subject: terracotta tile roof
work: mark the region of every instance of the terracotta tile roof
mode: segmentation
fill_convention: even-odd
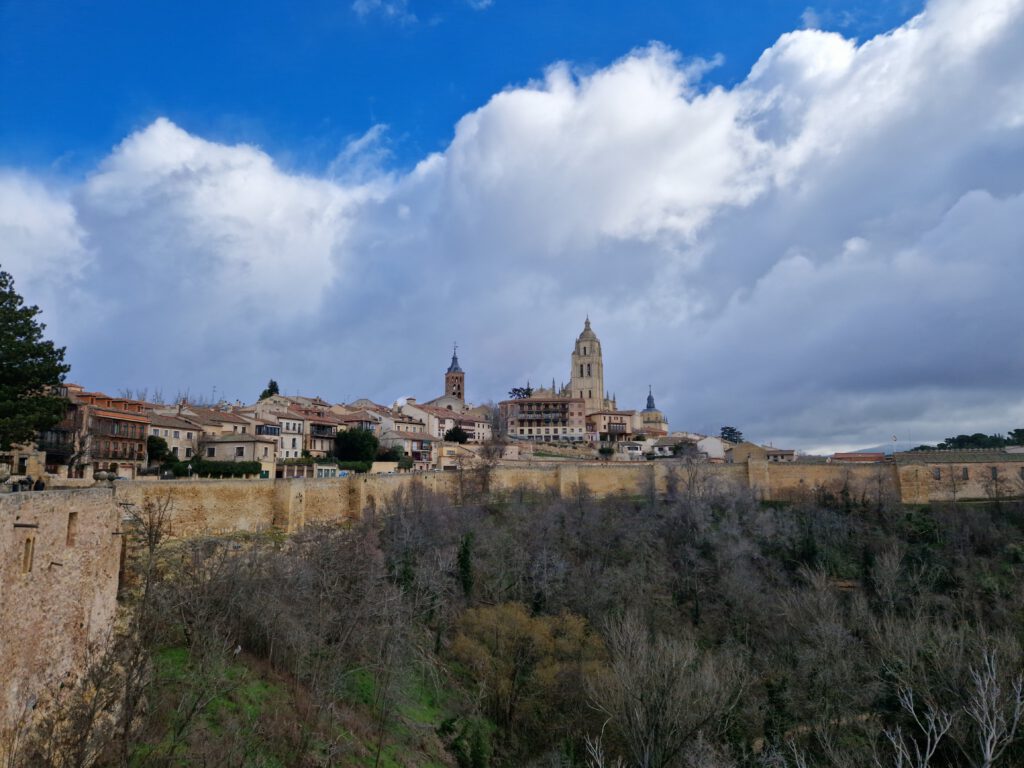
[[[150,421],[153,426],[190,430],[197,430],[197,425],[190,421],[174,416],[155,413],[150,413],[149,417]]]
[[[202,437],[201,442],[205,444],[210,442],[221,443],[256,442],[277,443],[276,437],[243,433],[228,433]]]
[[[340,416],[339,419],[342,423],[377,422],[379,417],[366,410],[360,410],[353,413]]]
[[[144,413],[138,413],[114,409],[94,407],[92,411],[93,415],[105,418],[117,419],[139,423],[149,424],[149,416]]]
[[[188,417],[188,410],[195,414],[197,418],[209,424],[215,423],[250,424],[248,420],[238,415],[228,411],[222,411],[212,408],[193,406],[186,406],[186,411],[180,415]]]
[[[439,442],[439,439],[431,436],[426,432],[418,433],[408,432],[400,430],[388,430],[382,437],[382,439],[387,439],[395,437],[403,439],[410,439],[428,442]]]

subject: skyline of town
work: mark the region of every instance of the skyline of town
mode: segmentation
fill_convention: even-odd
[[[609,8],[589,16],[580,2],[536,13],[503,1],[473,8],[456,1],[434,20],[419,0],[406,0],[399,18],[373,5],[312,6],[302,18],[280,22],[274,47],[234,33],[231,13],[214,14],[201,30],[188,25],[189,14],[134,7],[94,18],[73,7],[59,24],[48,24],[43,6],[0,4],[0,83],[11,96],[0,121],[0,261],[28,302],[41,305],[50,338],[66,348],[75,379],[100,390],[156,388],[248,401],[270,376],[289,392],[317,392],[335,402],[369,395],[387,402],[430,391],[453,338],[460,340],[474,400],[499,399],[510,387],[564,377],[564,339],[589,311],[607,349],[608,388],[630,407],[642,407],[650,383],[670,423],[707,433],[733,423],[757,439],[812,451],[940,440],[957,432],[1002,432],[1024,422],[1024,339],[1013,319],[1024,274],[1021,121],[1010,94],[1024,92],[1024,6],[1004,0],[869,2],[846,14],[838,1],[800,7],[788,2],[731,21],[709,0],[680,7],[662,0],[645,0],[642,13]],[[54,78],[65,50],[77,50],[85,28],[110,44],[93,46],[88,66]],[[203,88],[182,88],[184,75],[201,67]],[[536,27],[536,43],[516,42],[508,32]],[[237,65],[269,52],[275,60],[254,70]],[[566,17],[595,34],[562,35]],[[272,9],[259,3],[246,18],[265,19]],[[403,52],[381,70],[379,51]],[[75,119],[46,120],[62,104]]]

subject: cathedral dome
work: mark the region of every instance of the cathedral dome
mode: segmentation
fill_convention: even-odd
[[[591,328],[589,317],[587,317],[585,321],[585,325],[583,330],[579,336],[578,341],[590,340],[591,341],[597,341],[596,335]]]

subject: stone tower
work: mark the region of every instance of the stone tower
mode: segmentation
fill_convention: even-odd
[[[445,396],[453,397],[465,403],[465,374],[461,368],[457,356],[457,345],[454,345],[451,363],[445,374]]]
[[[606,409],[602,356],[600,341],[592,330],[588,316],[583,330],[576,341],[574,350],[571,356],[570,384],[568,393],[571,397],[584,399],[585,403],[584,409],[586,414]]]

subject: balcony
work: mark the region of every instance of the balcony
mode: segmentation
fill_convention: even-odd
[[[255,433],[258,435],[264,435],[277,437],[281,435],[281,430],[279,426],[265,425],[256,425],[256,429]]]
[[[51,457],[66,457],[71,456],[74,452],[74,444],[70,435],[64,438],[58,437],[42,437],[37,443],[37,448]]]
[[[607,431],[610,433],[627,433],[627,428],[625,424],[617,423],[608,424]]]
[[[336,428],[332,426],[325,426],[313,424],[310,429],[310,433],[311,437],[333,439],[336,435]]]

